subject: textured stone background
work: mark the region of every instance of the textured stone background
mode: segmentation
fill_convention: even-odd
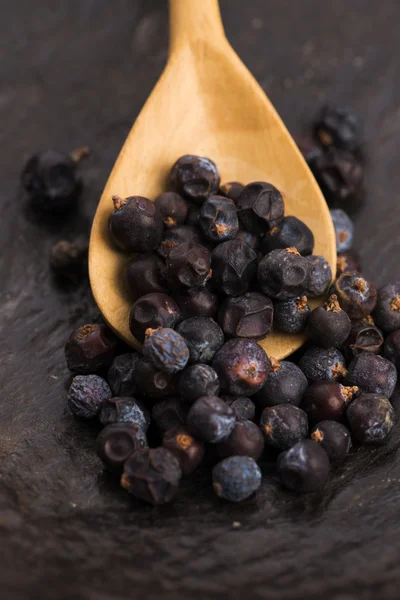
[[[298,498],[277,487],[272,471],[256,498],[237,508],[220,503],[210,490],[207,472],[186,484],[175,505],[164,509],[152,508],[131,501],[104,473],[92,450],[97,429],[73,420],[65,407],[65,387],[68,381],[62,347],[69,331],[96,314],[86,286],[68,294],[53,286],[47,267],[49,249],[56,239],[88,230],[103,185],[129,129],[164,66],[167,55],[167,8],[165,0],[24,0],[2,1],[0,24],[0,229],[1,233],[0,340],[1,389],[0,410],[0,597],[5,600],[119,600],[125,598],[153,600],[241,598],[292,600],[398,599],[400,579],[400,463],[397,454],[400,438],[399,425],[385,449],[355,451],[345,466],[334,474],[324,495]],[[220,0],[228,38],[269,95],[293,133],[301,133],[319,105],[326,99],[353,104],[364,116],[369,160],[366,209],[356,216],[358,243],[366,273],[379,284],[400,276],[398,227],[400,219],[397,192],[400,181],[398,146],[400,137],[399,26],[400,5],[397,1],[339,0],[323,4],[318,0]],[[68,150],[87,143],[94,152],[81,168],[86,185],[80,218],[51,226],[31,220],[18,181],[21,165],[32,152],[50,147]],[[232,528],[233,520],[242,523],[239,529]]]

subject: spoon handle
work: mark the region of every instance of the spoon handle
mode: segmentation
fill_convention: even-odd
[[[169,0],[170,12],[170,46],[169,50],[170,56],[181,46],[202,40],[211,40],[214,42],[225,39],[225,35],[220,13],[218,0]]]

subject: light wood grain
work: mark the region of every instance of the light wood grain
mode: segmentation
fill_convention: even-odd
[[[122,274],[127,258],[112,245],[108,232],[108,223],[112,208],[111,195],[142,195],[153,199],[166,188],[167,176],[172,165],[182,154],[196,154],[211,157],[220,169],[222,182],[236,180],[246,183],[263,180],[271,182],[284,193],[286,214],[296,215],[312,229],[315,237],[315,253],[325,256],[335,273],[336,265],[336,250],[333,226],[326,203],[312,175],[289,133],[264,92],[230,46],[224,34],[217,0],[170,0],[171,42],[168,64],[137,119],[121,151],[102,195],[92,227],[89,261],[90,280],[95,299],[106,321],[128,344],[137,345],[128,328],[128,317],[131,304],[123,289]],[[284,358],[296,350],[306,339],[301,335],[286,335],[273,333],[260,343],[270,356]]]

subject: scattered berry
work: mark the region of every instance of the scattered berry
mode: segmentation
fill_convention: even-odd
[[[388,398],[392,396],[397,380],[397,372],[395,367],[392,362],[378,355],[368,352],[363,352],[355,357],[349,365],[348,369],[348,373],[345,380],[346,385],[358,386],[364,392],[374,394],[381,394]]]
[[[86,264],[88,251],[88,244],[85,238],[74,242],[70,242],[63,240],[60,241],[53,246],[50,252],[50,266],[55,276],[73,282],[79,281],[84,271],[84,265]]]
[[[188,415],[188,407],[184,403],[182,399],[178,397],[170,397],[155,404],[152,410],[152,417],[160,432],[164,434],[166,432],[174,428],[183,426],[186,424]]]
[[[225,403],[222,399],[214,396],[206,396],[198,399],[192,406],[189,411],[187,419],[187,423],[190,430],[195,436],[205,441],[212,443],[216,443],[229,436],[235,426],[236,418],[235,414],[232,408]]]
[[[310,264],[310,272],[306,295],[310,297],[318,297],[323,295],[327,292],[332,280],[332,272],[329,263],[322,256],[312,255],[307,258]]]
[[[179,194],[172,192],[164,192],[157,197],[155,201],[155,205],[161,216],[164,224],[168,228],[177,226],[178,225],[183,225],[187,217],[188,211],[188,206],[186,202]]]
[[[186,428],[180,427],[176,427],[168,430],[164,433],[162,445],[173,454],[174,454],[179,461],[183,474],[187,475],[191,473],[199,466],[203,459],[204,455],[204,443],[200,440],[195,439]]]
[[[284,216],[284,203],[281,193],[271,184],[264,182],[255,182],[245,186],[236,202],[239,218],[246,230],[252,233],[258,234],[262,234],[279,224],[282,220]]]
[[[374,318],[377,326],[386,334],[396,330],[400,328],[400,282],[395,282],[397,283],[389,284],[379,289],[376,307],[374,313]]]
[[[211,196],[203,203],[198,220],[200,226],[206,239],[214,243],[219,243],[225,241],[234,237],[238,231],[239,227],[238,219],[235,205],[233,201],[222,196]]]
[[[311,433],[311,440],[319,445],[324,449],[331,463],[335,465],[342,463],[347,456],[352,446],[350,433],[344,425],[335,421],[324,420],[317,424],[313,429]]]
[[[94,418],[99,412],[104,401],[111,397],[112,393],[106,381],[102,378],[96,375],[79,375],[73,378],[68,394],[68,405],[71,412],[75,415],[82,418],[89,419]]]
[[[135,394],[137,390],[137,387],[135,379],[135,372],[136,366],[141,357],[140,353],[129,353],[117,356],[114,360],[108,372],[107,380],[114,396],[131,396]]]
[[[212,472],[213,486],[217,496],[231,502],[240,502],[250,497],[261,485],[261,472],[257,464],[252,458],[245,456],[233,456],[223,460],[214,467]]]
[[[364,171],[362,162],[359,157],[350,152],[336,148],[331,147],[326,151],[322,152],[310,163],[310,167],[328,203],[332,206],[346,207],[349,210],[354,210],[355,207],[360,204],[363,198],[363,185]]]
[[[127,288],[130,295],[135,300],[147,294],[160,292],[167,293],[167,285],[165,268],[165,264],[160,258],[153,254],[137,254],[126,264],[125,279]]]
[[[332,348],[328,349],[313,346],[306,351],[299,362],[299,366],[307,378],[310,383],[321,380],[326,380],[341,381],[346,376],[347,372],[345,360],[340,351]]]
[[[306,413],[299,408],[290,404],[282,404],[265,408],[262,413],[260,423],[260,428],[264,436],[266,445],[272,446],[279,449],[284,450],[293,446],[308,435],[308,422]]]
[[[375,307],[377,299],[377,293],[374,284],[364,279],[361,275],[354,273],[342,273],[332,287],[331,292],[337,295],[340,305],[344,311],[348,314],[351,319],[360,319],[370,314]]]
[[[330,420],[339,421],[341,418],[346,408],[353,399],[358,390],[358,386],[353,386],[347,387],[333,381],[317,381],[309,387],[304,396],[302,407],[306,413],[311,423],[317,423],[324,420]]]
[[[68,369],[77,373],[88,374],[98,371],[103,368],[110,366],[116,353],[117,341],[111,331],[106,325],[100,324],[88,324],[81,327],[72,333],[68,339],[65,346],[65,353]]]
[[[176,330],[184,339],[190,351],[189,364],[204,363],[209,363],[213,358],[216,352],[220,349],[224,342],[224,336],[222,331],[218,324],[213,319],[202,317],[193,317],[182,321],[177,327]]]
[[[216,372],[209,365],[201,364],[196,364],[186,368],[181,374],[179,382],[179,392],[186,403],[192,404],[199,398],[203,396],[218,396],[220,389],[219,380]]]
[[[308,321],[308,334],[312,342],[320,346],[328,348],[339,347],[346,341],[350,333],[351,327],[351,322],[349,316],[341,308],[338,302],[336,295],[332,295],[325,304],[314,309],[309,316]]]
[[[151,362],[155,368],[168,373],[175,373],[184,369],[189,359],[189,349],[183,337],[171,328],[158,328],[160,329],[146,331],[146,339],[142,350],[143,356]]]
[[[304,222],[293,216],[286,216],[279,224],[268,231],[263,238],[261,246],[262,253],[266,254],[274,250],[282,249],[294,247],[302,256],[311,255],[314,248],[314,236],[311,230]]]
[[[116,423],[136,423],[143,431],[147,431],[150,424],[150,414],[141,402],[132,397],[111,397],[103,401],[99,415],[99,420],[103,426],[104,426]]]
[[[393,408],[388,399],[382,395],[373,393],[362,394],[351,403],[347,411],[347,418],[349,422],[352,434],[358,442],[365,443],[381,443],[385,441],[389,434],[393,426],[395,417]]]
[[[262,294],[255,292],[250,292],[241,296],[235,297],[229,297],[221,304],[218,315],[218,321],[225,335],[232,337],[239,337],[250,338],[258,340],[264,338],[271,331],[273,318],[273,305],[271,300]]]
[[[308,285],[310,270],[311,269],[309,261],[300,255],[295,248],[285,248],[287,249],[274,250],[265,256],[258,265],[258,281],[263,292],[274,299],[285,300],[303,295]]]
[[[140,297],[134,304],[131,310],[130,315],[129,327],[132,334],[139,342],[143,343],[145,339],[145,333],[147,329],[155,329],[162,327],[173,328],[181,317],[178,305],[171,297],[161,293],[153,293]]]
[[[333,222],[335,228],[336,236],[336,243],[338,252],[344,252],[350,250],[353,242],[354,226],[352,221],[350,217],[341,209],[333,209],[330,211]]]
[[[158,212],[154,203],[144,197],[138,196],[134,196],[124,199],[118,196],[113,196],[114,210],[110,218],[109,226],[114,241],[119,248],[128,252],[148,252],[157,248],[160,243],[163,229],[163,224],[161,216]]]
[[[301,492],[317,492],[324,486],[328,478],[330,468],[329,459],[325,451],[322,447],[310,440],[302,440],[285,452],[280,455],[278,459],[278,471],[283,485],[292,491]]]
[[[216,447],[219,456],[222,458],[233,456],[247,456],[257,460],[261,457],[264,449],[264,441],[263,436],[259,428],[256,424],[250,421],[237,421],[231,434],[226,438],[218,443]]]
[[[230,296],[236,296],[247,292],[257,270],[257,255],[247,244],[241,241],[235,239],[219,244],[212,253],[212,281],[218,291]]]
[[[274,306],[274,328],[286,333],[300,333],[306,328],[310,312],[307,296],[303,295],[303,296],[292,298],[287,300],[275,301]]]
[[[284,404],[290,404],[296,406],[300,405],[308,385],[307,379],[299,367],[293,363],[288,361],[277,361],[271,357],[271,371],[264,385],[259,392],[255,395],[255,399],[258,405],[263,408]]]
[[[125,422],[111,424],[105,427],[100,433],[96,442],[96,451],[98,456],[110,470],[121,473],[126,460],[136,451],[147,447],[147,441],[146,436],[140,426],[134,423],[126,423]]]
[[[350,108],[346,106],[332,105],[327,105],[322,108],[315,122],[314,127],[315,138],[324,146],[328,147],[332,146],[353,152],[359,150],[361,143],[361,127],[358,115]]]

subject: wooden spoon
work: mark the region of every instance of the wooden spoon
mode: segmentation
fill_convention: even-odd
[[[310,227],[315,237],[315,254],[323,255],[336,273],[336,253],[334,229],[326,203],[309,169],[289,133],[262,89],[238,57],[225,37],[217,0],[170,0],[170,22],[171,38],[168,64],[138,117],[121,151],[105,188],[96,213],[91,233],[89,267],[92,290],[100,311],[113,330],[132,346],[139,345],[129,331],[128,318],[132,303],[124,290],[122,273],[128,258],[115,248],[108,233],[108,221],[113,208],[112,195],[141,195],[153,199],[166,188],[168,174],[172,165],[183,154],[195,154],[209,157],[215,161],[220,171],[222,182],[239,181],[246,184],[253,181],[269,181],[284,193],[286,215],[296,215]],[[292,353],[303,344],[306,336],[274,333],[259,342],[269,355],[279,359]]]

